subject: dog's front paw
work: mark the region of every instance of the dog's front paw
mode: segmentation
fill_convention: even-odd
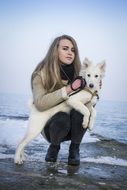
[[[85,118],[83,121],[82,126],[83,124],[83,128],[87,128],[88,126],[88,119]]]
[[[94,123],[92,119],[90,119],[90,121],[88,125],[88,129],[91,131],[92,131]]]
[[[93,129],[93,127],[89,126],[88,127],[89,131],[92,131]]]

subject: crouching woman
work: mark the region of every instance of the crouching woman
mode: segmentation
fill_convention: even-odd
[[[75,90],[79,89],[81,86],[81,79],[74,80],[79,74],[81,64],[80,62],[78,48],[75,40],[70,36],[66,35],[62,35],[54,39],[45,57],[37,66],[32,74],[31,79],[31,83],[34,103],[37,109],[42,112],[51,108],[64,101],[68,99],[70,94]],[[46,138],[50,144],[45,158],[46,162],[56,162],[60,148],[60,144],[65,141],[70,141],[68,160],[69,165],[80,165],[80,144],[85,133],[87,129],[82,128],[82,122],[83,118],[82,114],[72,108],[70,114],[68,114],[63,112],[59,112],[53,116],[46,124],[42,133]]]

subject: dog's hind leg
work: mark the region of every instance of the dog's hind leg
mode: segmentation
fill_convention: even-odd
[[[26,134],[22,141],[20,142],[16,150],[14,161],[17,164],[22,164],[24,159],[23,157],[24,151],[24,147],[39,135],[45,125],[46,121],[47,123],[47,118],[45,117],[40,117],[39,115],[39,117],[35,115],[34,117],[32,114],[32,118],[31,116],[28,124],[28,129]],[[44,118],[43,120],[41,119]]]

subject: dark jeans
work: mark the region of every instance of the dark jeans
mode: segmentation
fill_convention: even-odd
[[[72,109],[70,113],[71,114],[68,114],[64,112],[59,112],[52,117],[47,123],[44,129],[44,132],[48,141],[52,144],[55,145],[59,145],[61,142],[71,140],[71,143],[80,144],[82,140],[83,136],[85,133],[87,129],[85,129],[82,127],[83,115],[77,111],[73,109]]]

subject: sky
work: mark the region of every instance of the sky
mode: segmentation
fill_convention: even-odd
[[[60,35],[65,34],[71,35],[76,41],[78,45],[81,61],[86,57],[93,61],[95,64],[104,60],[106,60],[106,73],[103,82],[101,95],[103,100],[127,101],[127,55],[126,57],[127,51],[127,1],[125,0],[50,0],[0,0],[0,93],[14,93],[31,95],[30,78],[32,73],[36,66],[45,56],[50,45],[54,38]]]

